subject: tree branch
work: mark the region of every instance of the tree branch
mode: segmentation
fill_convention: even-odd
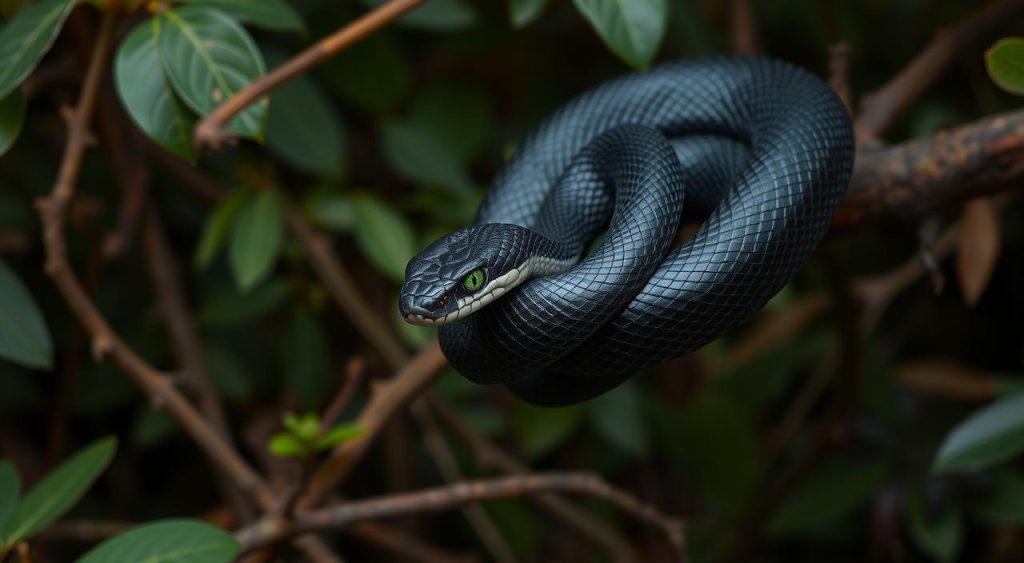
[[[951,203],[989,194],[1000,189],[1016,186],[1024,173],[1024,109],[993,116],[884,149],[863,149],[858,153],[852,180],[843,205],[833,222],[847,227],[872,219],[917,217],[931,213]]]
[[[919,54],[897,75],[876,91],[864,97],[855,126],[858,139],[866,140],[880,137],[898,116],[928,89],[962,50],[978,39],[1005,25],[1007,20],[1019,14],[1024,7],[1024,0],[995,0],[975,15],[951,27],[939,30],[925,49]]]
[[[248,106],[280,85],[299,76],[322,63],[381,28],[405,13],[422,4],[426,0],[392,0],[361,17],[321,40],[236,93],[198,122],[193,131],[193,143],[199,149],[220,147],[226,139],[224,128],[229,121]]]
[[[387,496],[361,501],[350,501],[336,507],[299,512],[293,521],[266,521],[241,531],[236,536],[246,549],[277,541],[299,533],[343,528],[359,521],[426,512],[437,512],[479,501],[518,497],[548,492],[561,492],[590,496],[604,500],[663,532],[671,545],[681,554],[684,543],[682,522],[665,515],[650,505],[623,491],[613,487],[594,475],[583,473],[550,473],[505,477],[496,479],[472,481],[410,493]]]

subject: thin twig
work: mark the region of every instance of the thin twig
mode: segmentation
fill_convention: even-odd
[[[1004,26],[1024,9],[1024,0],[996,0],[976,14],[951,27],[939,30],[931,41],[906,67],[879,89],[864,97],[856,123],[857,138],[864,140],[874,139],[881,136],[895,120],[900,115],[933,84],[949,65],[965,48],[978,39]]]
[[[429,407],[425,401],[417,400],[411,405],[410,410],[423,432],[423,439],[427,450],[445,481],[450,484],[462,482],[467,479],[459,466],[452,450],[439,428]],[[464,516],[491,556],[491,560],[501,563],[513,563],[517,560],[506,540],[484,509],[478,503],[467,503],[460,508]]]
[[[761,50],[758,32],[757,16],[753,0],[732,0],[729,5],[730,35],[733,53],[744,55],[757,55]]]
[[[652,506],[621,490],[614,488],[598,477],[587,473],[552,473],[504,477],[495,479],[471,481],[409,493],[376,498],[363,501],[350,501],[335,507],[299,512],[293,521],[266,521],[241,531],[235,536],[246,549],[282,539],[298,533],[343,528],[355,522],[371,519],[387,518],[415,513],[443,511],[469,503],[482,501],[526,496],[543,493],[558,492],[586,495],[607,501],[629,514],[661,530],[671,545],[681,554],[684,544],[683,523],[663,514]]]
[[[236,93],[199,121],[193,131],[193,144],[201,150],[207,148],[218,149],[226,139],[224,128],[234,116],[278,86],[303,74],[361,40],[422,3],[426,0],[391,0],[329,35]]]

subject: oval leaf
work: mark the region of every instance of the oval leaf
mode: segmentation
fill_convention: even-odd
[[[648,451],[650,444],[649,434],[645,416],[644,400],[637,385],[629,382],[586,403],[588,416],[592,426],[608,443],[624,453],[635,456],[643,455]]]
[[[122,43],[117,52],[114,71],[117,91],[128,113],[139,128],[160,145],[169,151],[191,161],[195,160],[196,154],[191,141],[191,132],[196,118],[175,94],[165,75],[157,46],[162,20],[158,18],[152,18],[136,26]]]
[[[4,526],[8,518],[14,509],[20,496],[20,478],[14,466],[9,462],[3,460],[0,464],[0,530],[4,529]]]
[[[300,31],[304,29],[304,24],[300,15],[288,4],[282,0],[184,0],[188,3],[211,6],[219,9],[233,17],[243,22],[274,31]]]
[[[439,188],[457,197],[466,197],[471,194],[472,182],[454,154],[437,135],[417,123],[391,123],[382,128],[380,140],[382,152],[395,172],[408,180],[429,188]]]
[[[405,267],[416,251],[412,229],[404,217],[382,202],[370,196],[359,196],[353,199],[355,235],[358,243],[365,256],[380,270],[399,283],[404,279]]]
[[[220,250],[232,224],[239,207],[246,200],[249,193],[244,190],[237,190],[218,205],[218,207],[208,214],[205,220],[195,256],[195,266],[201,270],[209,266]]]
[[[0,32],[0,97],[4,97],[15,89],[28,76],[52,45],[72,8],[75,4],[74,0],[45,0],[33,4],[18,13]]]
[[[927,554],[940,563],[949,563],[956,560],[963,546],[964,532],[964,525],[961,513],[953,509],[947,509],[934,516],[928,514],[920,501],[911,503],[909,508],[911,537],[920,550]]]
[[[48,369],[52,367],[53,359],[52,341],[44,320],[32,296],[16,275],[4,262],[0,259],[0,357],[31,368]]]
[[[237,216],[234,221],[229,248],[229,262],[239,289],[245,292],[255,286],[267,276],[277,259],[283,240],[283,221],[279,203],[273,191],[265,190],[243,201],[237,212]]]
[[[228,533],[218,528],[196,520],[172,519],[149,523],[132,529],[107,540],[91,550],[77,561],[81,563],[227,563],[234,560],[240,549],[238,542]]]
[[[50,473],[32,488],[20,502],[4,526],[2,537],[4,545],[12,545],[54,522],[74,505],[85,493],[110,462],[114,455],[117,443],[114,437],[99,440],[81,450]]]
[[[333,176],[341,173],[346,142],[341,118],[332,105],[330,100],[308,76],[301,76],[276,89],[271,98],[273,108],[269,113],[267,128],[267,148],[299,170],[318,175]]]
[[[957,278],[965,301],[972,306],[976,304],[987,287],[999,258],[1001,245],[1001,237],[998,213],[990,200],[976,199],[965,203],[963,213],[963,226],[959,239],[956,261]]]
[[[160,16],[161,30],[158,42],[160,60],[174,89],[187,105],[200,114],[207,114],[232,95],[265,73],[264,61],[252,38],[236,20],[213,8],[197,5],[166,11]],[[267,102],[259,101],[250,105],[233,119],[228,128],[239,135],[257,139],[263,138]]]
[[[542,13],[548,4],[548,0],[509,0],[509,18],[512,25],[517,28],[525,27],[537,19]]]
[[[1024,450],[1024,393],[1019,393],[999,400],[977,411],[954,428],[944,441],[939,451],[934,467],[935,472],[942,472],[965,469],[981,469],[1011,458]]]
[[[1005,38],[995,43],[985,54],[986,67],[992,80],[1001,88],[1013,94],[1024,95],[1024,38]]]
[[[577,9],[588,20],[609,49],[633,67],[642,68],[648,66],[654,57],[663,39],[668,17],[668,0],[574,0]]]
[[[398,25],[410,28],[428,31],[443,32],[460,30],[473,26],[479,19],[472,5],[462,0],[432,0],[412,10],[397,20]],[[371,8],[376,8],[386,3],[387,0],[363,0],[364,4]]]
[[[26,103],[20,88],[16,88],[0,101],[0,155],[5,154],[13,145],[20,133],[24,122]]]

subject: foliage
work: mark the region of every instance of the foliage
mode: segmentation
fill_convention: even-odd
[[[194,125],[220,103],[384,0],[195,0],[141,1],[12,0],[0,2],[0,431],[0,553],[23,543],[60,561],[231,561],[241,547],[222,523],[162,517],[219,514],[230,498],[191,433],[111,361],[108,344],[83,328],[51,281],[34,204],[57,179],[65,131],[62,107],[78,103],[89,52],[104,13],[119,9],[112,53],[88,136],[90,143],[63,231],[71,266],[109,327],[191,401],[206,393],[190,370],[205,371],[224,408],[233,444],[274,483],[291,483],[338,444],[360,445],[375,429],[353,422],[393,371],[394,361],[358,323],[352,307],[362,306],[413,350],[427,346],[434,332],[400,323],[394,305],[408,258],[442,234],[470,223],[487,185],[530,130],[569,98],[612,76],[680,57],[726,53],[730,42],[730,2],[647,0],[510,0],[506,3],[432,0],[244,109],[227,127],[234,140],[220,151],[198,151],[193,144]],[[541,410],[515,400],[502,388],[473,385],[449,369],[432,389],[467,427],[536,470],[589,470],[688,522],[687,546],[692,561],[734,561],[737,547],[751,541],[761,561],[859,561],[891,554],[912,561],[973,561],[977,549],[1024,525],[1022,333],[1020,200],[1009,198],[951,205],[940,220],[962,220],[956,260],[939,260],[935,277],[949,278],[942,294],[917,279],[880,301],[869,300],[908,259],[913,265],[932,223],[906,219],[833,234],[800,274],[750,323],[683,360],[643,372],[628,384],[581,406]],[[829,45],[842,38],[851,44],[854,108],[926,45],[932,30],[963,20],[975,8],[957,0],[877,2],[782,0],[755,4],[763,50],[826,75]],[[958,52],[959,65],[909,107],[881,142],[894,143],[1018,107],[1024,88],[1024,40],[1008,37],[983,54],[977,44]],[[441,484],[450,470],[402,410],[339,492],[352,499]],[[595,548],[521,498],[486,504],[486,511],[520,560],[597,560]],[[102,542],[42,538],[37,534],[73,509],[75,518],[133,520],[139,525]],[[191,340],[174,327],[152,266],[154,223],[170,249]],[[473,531],[453,512],[404,531],[457,551],[478,549]],[[469,478],[490,476],[493,458],[463,444],[458,431],[440,424],[455,466]],[[581,503],[594,517],[643,549],[643,561],[669,558],[622,516]],[[832,292],[849,284],[863,331],[851,339]],[[370,546],[324,534],[353,560],[388,559]],[[356,388],[340,413],[320,414],[359,372],[371,381]],[[339,257],[343,272],[325,272],[309,263],[318,248]],[[355,306],[332,293],[338,283],[358,289]],[[315,227],[310,240],[298,236],[296,219]],[[101,439],[68,456],[75,447],[109,433],[122,440]],[[92,486],[110,463],[109,485]],[[110,239],[126,243],[123,252],[107,252]],[[322,418],[341,421],[322,432]]]

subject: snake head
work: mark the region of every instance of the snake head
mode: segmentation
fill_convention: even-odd
[[[521,267],[527,258],[526,247],[530,232],[522,227],[506,224],[485,224],[466,228],[445,236],[433,243],[408,263],[399,301],[400,314],[408,323],[437,326],[465,317],[491,302],[528,278],[530,269]]]

